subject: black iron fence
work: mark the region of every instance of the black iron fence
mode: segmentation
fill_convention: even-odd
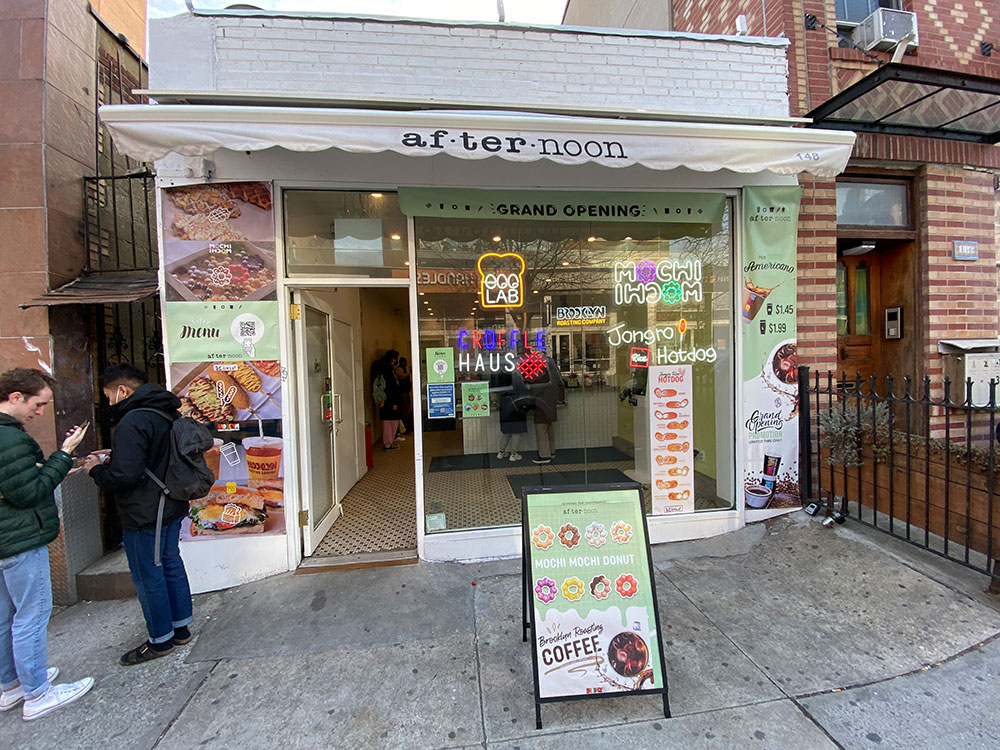
[[[993,587],[1000,585],[1000,567],[995,558],[1000,547],[1000,452],[997,445],[998,383],[975,387],[971,380],[961,383],[891,378],[851,379],[799,368],[800,447],[800,480],[803,497],[820,504],[829,515],[835,512],[993,577]]]

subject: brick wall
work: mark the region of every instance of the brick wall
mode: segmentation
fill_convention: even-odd
[[[323,96],[464,101],[519,105],[621,108],[763,116],[787,116],[785,42],[777,40],[717,40],[668,33],[554,31],[493,25],[452,27],[436,23],[278,17],[243,17],[227,14],[211,16],[183,16],[150,22],[151,88],[156,89],[278,92]],[[214,57],[199,65],[170,65],[181,44],[195,35],[202,39],[207,27]]]
[[[836,309],[836,193],[834,181],[815,181],[804,176],[800,181],[803,191],[800,209],[798,240],[797,337],[800,364],[809,366],[818,371],[836,370],[837,354]]]

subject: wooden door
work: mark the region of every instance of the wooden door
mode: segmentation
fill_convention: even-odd
[[[843,378],[845,387],[852,388],[858,374],[865,385],[864,390],[869,390],[872,375],[877,371],[876,364],[881,337],[878,330],[880,305],[878,299],[879,256],[874,250],[862,255],[841,255],[837,264],[837,376]]]

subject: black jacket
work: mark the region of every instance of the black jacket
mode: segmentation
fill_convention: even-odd
[[[111,407],[111,420],[118,425],[113,433],[111,461],[91,469],[90,475],[97,485],[113,497],[117,505],[122,528],[128,532],[155,528],[160,489],[144,472],[147,467],[159,478],[163,479],[169,459],[171,424],[178,416],[179,398],[154,383],[147,383],[140,387],[127,399]],[[165,503],[163,521],[165,525],[188,514],[188,503],[167,498]],[[168,413],[170,421],[155,413],[135,410],[139,408],[152,408]]]

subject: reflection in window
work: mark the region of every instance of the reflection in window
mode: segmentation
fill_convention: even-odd
[[[848,333],[847,275],[846,268],[842,262],[838,260],[836,271],[837,316],[837,335],[845,335]]]
[[[844,182],[837,183],[836,189],[837,209],[837,220],[839,225],[857,225],[892,228],[910,227],[907,184],[903,183],[859,182]]]
[[[520,488],[526,482],[597,483],[642,481],[649,511],[650,435],[645,394],[647,369],[629,366],[633,347],[651,348],[652,364],[657,364],[657,352],[692,355],[691,433],[700,458],[682,469],[694,472],[694,512],[734,508],[732,333],[733,327],[731,206],[730,202],[720,224],[650,224],[576,221],[478,220],[414,217],[417,290],[421,300],[420,351],[451,347],[455,361],[455,397],[470,409],[458,408],[457,420],[429,419],[426,388],[422,387],[424,494],[428,529],[445,530],[520,524]],[[668,261],[697,264],[699,295],[667,302],[654,295],[616,296],[615,263],[652,267]],[[513,254],[523,260],[523,304],[517,308],[488,308],[481,303],[478,261],[492,252],[481,271],[500,284],[522,269]],[[507,355],[518,359],[533,350],[543,362],[537,375],[517,367],[507,373]],[[469,397],[488,382],[490,409],[485,415]],[[540,464],[543,442],[555,438],[552,464]],[[672,419],[678,432],[690,426],[679,417]]]
[[[835,0],[836,20],[859,23],[879,8],[901,9],[901,0]]]
[[[867,335],[871,334],[870,321],[870,291],[869,284],[870,276],[869,269],[866,263],[860,263],[855,270],[855,329],[853,333],[860,335]]]
[[[408,276],[407,261],[406,220],[399,210],[397,195],[393,193],[319,190],[286,190],[284,194],[287,274],[291,276],[335,273],[373,277]]]

